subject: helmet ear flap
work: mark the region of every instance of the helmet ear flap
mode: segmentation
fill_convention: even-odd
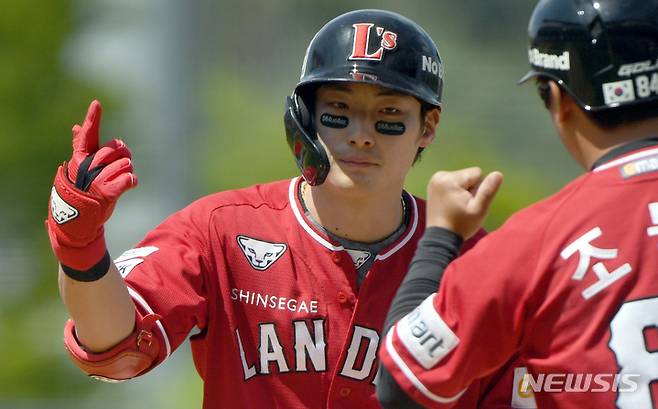
[[[295,106],[298,117],[301,124],[308,133],[314,133],[315,129],[313,122],[313,117],[310,112],[310,110],[303,98],[296,93],[294,93],[292,97],[293,102]]]
[[[293,152],[295,159],[304,179],[311,185],[318,185],[324,182],[329,171],[330,166],[327,155],[324,148],[318,139],[313,123],[312,116],[309,109],[302,99],[297,93],[293,93],[293,95],[286,98],[284,121],[287,140],[289,146]]]

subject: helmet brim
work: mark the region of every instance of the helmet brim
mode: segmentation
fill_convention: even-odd
[[[542,76],[542,73],[535,70],[530,70],[522,77],[518,80],[516,84],[519,85],[525,84],[527,82],[532,79]]]
[[[415,97],[424,102],[436,107],[441,110],[443,105],[435,96],[436,92],[431,91],[427,87],[419,86],[417,79],[409,79],[402,77],[397,73],[389,73],[384,70],[380,70],[368,69],[368,67],[360,67],[355,70],[353,65],[346,65],[341,67],[320,71],[308,76],[301,82],[297,86],[296,91],[299,95],[301,89],[311,86],[318,86],[322,84],[334,82],[364,83],[376,85]]]

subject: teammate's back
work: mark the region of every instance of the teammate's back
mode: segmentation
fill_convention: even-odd
[[[537,260],[528,260],[528,265],[537,264],[524,282],[517,283],[520,290],[532,288],[520,302],[528,308],[519,323],[523,330],[521,354],[528,366],[527,390],[550,392],[535,394],[539,407],[609,407],[632,408],[650,407],[657,396],[650,394],[650,383],[658,379],[658,360],[651,352],[658,349],[658,169],[658,149],[654,146],[603,162],[568,186],[558,195],[529,209],[519,216],[546,224],[544,230],[528,245],[536,247]]]
[[[414,259],[422,261],[434,256],[434,264],[412,263],[414,279],[404,281],[387,318],[390,327],[380,357],[399,386],[417,401],[429,407],[451,407],[474,380],[517,364],[511,404],[514,408],[655,408],[658,401],[658,261],[658,0],[596,1],[570,0],[540,0],[527,26],[530,39],[528,55],[532,68],[520,82],[532,79],[566,150],[587,172],[557,194],[516,214],[506,224],[479,243],[471,252],[451,262],[461,241],[483,217],[471,204],[480,192],[469,169],[434,175],[428,187],[427,226],[444,229],[428,230]],[[377,387],[384,407],[398,407],[405,398],[393,388]],[[445,269],[437,294],[422,292],[422,280],[435,279]],[[381,371],[382,386],[389,382],[389,372]],[[502,390],[498,384],[488,390]]]

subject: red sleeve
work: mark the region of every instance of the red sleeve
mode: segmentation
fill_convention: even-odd
[[[187,337],[193,327],[205,328],[207,319],[207,293],[210,261],[208,239],[208,222],[211,212],[205,211],[199,206],[194,204],[171,216],[153,230],[134,248],[125,252],[114,261],[128,285],[130,293],[139,311],[143,314],[156,314],[163,318],[156,322],[155,333],[162,345],[158,363],[167,358]]]
[[[528,289],[527,282],[517,280],[526,273],[532,275],[537,258],[535,243],[540,241],[531,239],[528,223],[514,223],[510,222],[498,231],[487,236],[468,252],[451,263],[445,271],[438,293],[431,295],[415,310],[400,320],[386,335],[380,354],[383,362],[403,389],[416,400],[428,407],[442,408],[453,407],[472,382],[489,374],[506,363],[516,351],[521,341],[523,317],[527,313],[524,308]]]

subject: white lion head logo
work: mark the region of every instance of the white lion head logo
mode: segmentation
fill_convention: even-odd
[[[51,192],[51,213],[54,220],[59,224],[63,224],[77,217],[79,214],[78,210],[73,207],[62,199],[59,195],[57,191],[53,185]]]
[[[283,243],[272,243],[240,235],[237,237],[237,241],[247,259],[253,268],[262,271],[268,268],[283,255],[287,248],[287,245]]]

